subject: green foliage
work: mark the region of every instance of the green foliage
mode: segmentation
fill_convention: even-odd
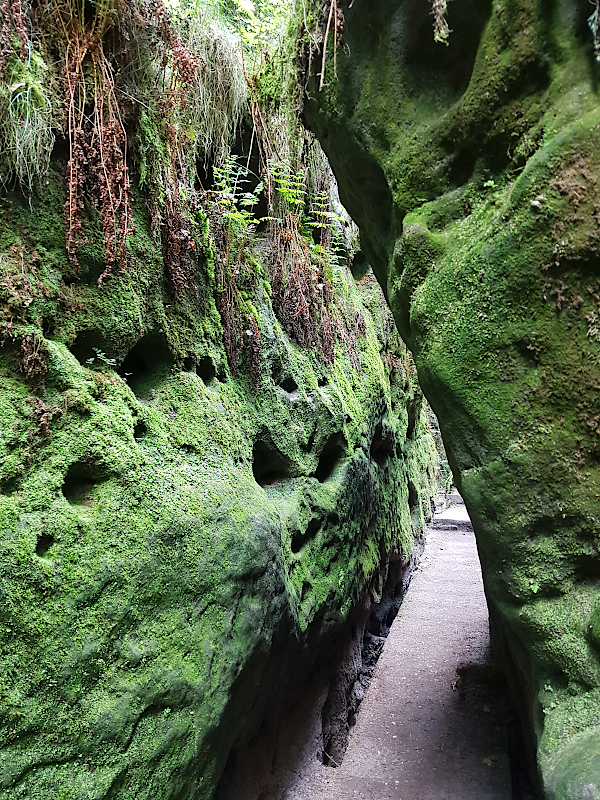
[[[289,163],[283,162],[270,163],[269,170],[272,176],[275,188],[283,203],[283,216],[292,213],[297,216],[301,216],[305,204],[307,191],[305,183],[304,170],[300,168],[294,171]]]
[[[223,9],[235,30],[239,32],[242,43],[254,66],[257,60],[263,57],[265,50],[272,55],[281,49],[292,9],[290,5],[279,0],[224,0]]]
[[[0,82],[0,183],[6,188],[15,178],[27,193],[31,193],[34,183],[46,175],[54,139],[52,127],[52,107],[48,92],[49,84],[48,69],[39,51],[29,44],[25,60],[17,50],[5,66],[3,78]]]
[[[319,235],[319,240],[313,248],[319,262],[325,263],[329,273],[336,267],[340,267],[342,263],[340,253],[344,245],[341,232],[341,226],[345,221],[343,217],[331,210],[331,202],[327,193],[323,191],[316,196],[311,205],[310,219],[306,224]]]
[[[151,157],[161,164],[172,150],[183,169],[195,171],[195,161],[212,159],[222,164],[248,99],[239,37],[232,31],[218,5],[197,2],[177,5],[167,17],[146,19],[131,15],[130,51],[127,66],[122,70],[117,86],[123,96],[138,103],[145,116],[144,141],[142,145],[145,175],[152,171],[148,166]],[[160,135],[152,154],[151,137],[146,134],[153,131]],[[163,29],[168,23],[169,32],[167,37]]]
[[[86,362],[90,367],[95,366],[98,362],[103,367],[112,369],[116,369],[117,365],[117,359],[108,357],[100,348],[94,347],[91,349],[95,352],[95,356],[87,359]]]
[[[448,39],[451,32],[446,20],[447,2],[449,0],[432,0],[432,12],[434,20],[434,38],[436,42],[448,44]]]
[[[239,162],[235,156],[229,154],[221,167],[213,167],[216,189],[209,193],[211,208],[208,215],[212,222],[211,237],[216,250],[217,304],[223,326],[224,345],[230,370],[233,375],[237,374],[241,354],[245,349],[246,359],[253,382],[257,385],[259,378],[260,334],[257,318],[249,298],[256,283],[256,262],[252,251],[251,238],[258,220],[254,217],[254,210],[262,190],[262,183],[258,183],[252,191],[245,191],[250,181],[248,168]]]
[[[175,21],[183,42],[200,66],[193,74],[193,80],[188,81],[185,100],[179,108],[181,137],[192,148],[194,157],[212,158],[220,164],[227,155],[231,140],[241,119],[247,98],[247,88],[239,39],[225,23],[222,15],[216,6],[196,3],[195,12]]]
[[[244,191],[244,187],[251,183],[248,168],[239,162],[235,155],[229,154],[221,167],[214,166],[213,171],[216,190],[211,193],[217,208],[223,217],[226,237],[225,245],[228,265],[232,259],[232,249],[236,251],[234,255],[236,264],[240,263],[244,255],[244,248],[248,245],[251,233],[258,222],[254,215],[254,209],[259,201],[259,196],[264,188],[260,181],[252,191]]]

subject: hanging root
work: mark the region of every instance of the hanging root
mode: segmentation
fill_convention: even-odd
[[[593,38],[596,61],[600,62],[600,0],[590,0],[594,3],[595,8],[588,20],[588,22]]]
[[[327,21],[324,35],[323,36],[323,47],[321,59],[321,73],[319,83],[319,91],[323,90],[325,79],[326,71],[327,49],[331,27],[333,22],[334,35],[333,33],[333,56],[334,78],[337,78],[337,47],[342,43],[344,24],[344,15],[342,9],[339,8],[337,0],[329,0],[329,6],[327,14]]]
[[[447,44],[449,36],[451,32],[445,17],[447,9],[447,0],[432,0],[432,13],[434,20],[434,41]]]

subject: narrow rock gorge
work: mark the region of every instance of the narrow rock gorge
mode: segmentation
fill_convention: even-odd
[[[598,279],[600,109],[597,100],[598,9],[578,0],[473,2],[458,0],[447,4],[447,42],[433,40],[431,10],[419,0],[376,1],[341,5],[335,67],[331,42],[326,78],[310,77],[305,112],[334,167],[342,200],[360,227],[362,245],[385,292],[401,334],[414,355],[422,388],[437,415],[454,475],[474,523],[482,566],[496,654],[506,669],[529,742],[529,757],[541,794],[553,800],[600,796],[599,532],[599,286]]]
[[[438,490],[451,481],[431,409],[436,413],[452,474],[473,522],[489,608],[494,657],[506,673],[526,741],[530,778],[541,800],[600,798],[600,284],[599,280],[600,182],[600,11],[597,0],[331,0],[319,2],[156,0],[0,0],[0,794],[4,800],[273,800],[306,754],[332,766],[339,762],[386,630],[407,589]]]

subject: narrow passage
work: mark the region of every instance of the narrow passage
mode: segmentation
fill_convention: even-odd
[[[486,679],[489,644],[488,617],[474,535],[464,505],[460,504],[437,515],[435,524],[429,529],[424,555],[387,640],[370,687],[361,706],[343,763],[336,769],[320,767],[310,795],[315,800],[511,800],[510,770],[507,753],[505,696]],[[303,792],[290,797],[305,797]]]

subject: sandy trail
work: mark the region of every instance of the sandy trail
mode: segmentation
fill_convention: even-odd
[[[488,616],[474,536],[464,505],[455,506],[438,515],[428,534],[425,553],[386,642],[371,685],[362,704],[342,765],[336,769],[316,765],[295,787],[284,794],[285,800],[510,800],[511,794],[509,763],[506,748],[506,713],[503,696],[484,680],[489,644]],[[457,676],[458,665],[471,665]]]

